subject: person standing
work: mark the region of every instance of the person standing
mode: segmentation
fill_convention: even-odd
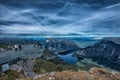
[[[18,45],[16,44],[14,45],[15,51],[18,51]]]

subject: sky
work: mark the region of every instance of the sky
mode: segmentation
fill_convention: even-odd
[[[120,0],[0,0],[0,37],[45,37],[45,36],[49,37],[53,36],[64,37],[62,36],[69,37],[120,37]]]

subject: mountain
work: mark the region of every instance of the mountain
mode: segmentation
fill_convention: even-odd
[[[95,45],[87,47],[83,49],[80,49],[77,53],[76,52],[77,56],[80,56],[92,59],[100,64],[102,64],[108,67],[112,67],[110,68],[118,70],[120,71],[120,67],[119,69],[120,63],[120,45],[114,42],[114,41],[107,40],[103,40],[100,42],[95,44]]]
[[[64,39],[51,39],[53,38],[46,40],[46,46],[50,51],[61,52],[72,50],[78,49],[79,48],[73,41]]]
[[[108,38],[103,38],[106,40],[112,41],[117,44],[120,44],[120,37],[110,37]]]

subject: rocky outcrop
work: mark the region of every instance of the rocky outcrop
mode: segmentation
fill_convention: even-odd
[[[77,53],[76,52],[77,56],[82,56],[88,58],[90,58],[97,62],[101,64],[105,64],[103,65],[108,66],[114,69],[119,70],[120,70],[119,65],[120,67],[120,45],[112,41],[107,41],[109,40],[105,41],[107,40],[102,40],[102,41],[92,46],[82,49],[80,49]]]

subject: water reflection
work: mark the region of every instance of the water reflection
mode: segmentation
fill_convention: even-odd
[[[58,57],[59,57],[63,60],[65,60],[63,61],[69,64],[75,64],[78,60],[78,58],[74,56],[73,57],[73,52],[63,55],[64,54],[59,54]]]

